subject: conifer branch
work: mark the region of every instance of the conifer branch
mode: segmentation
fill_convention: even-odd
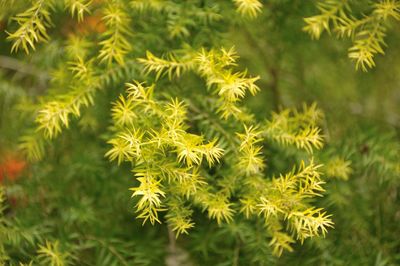
[[[251,127],[245,127],[245,132],[242,134],[237,134],[240,140],[239,154],[238,163],[238,169],[246,175],[261,174],[265,166],[264,159],[261,152],[262,148],[258,143],[262,141],[261,134],[263,133],[255,127],[249,126]]]
[[[162,75],[167,74],[169,79],[172,79],[174,76],[179,78],[181,74],[193,68],[193,59],[189,58],[188,60],[182,61],[184,60],[179,60],[171,53],[167,55],[165,59],[154,56],[150,51],[146,51],[146,58],[139,58],[139,62],[145,65],[145,69],[144,70],[146,73],[155,72],[158,80]]]
[[[43,158],[44,154],[44,139],[43,139],[41,134],[37,134],[32,133],[34,134],[28,134],[24,136],[21,137],[20,140],[19,148],[25,155],[29,161],[39,161]]]
[[[61,97],[59,101],[51,101],[45,104],[43,108],[38,113],[36,121],[39,125],[38,129],[44,131],[45,136],[51,139],[59,134],[62,130],[63,125],[67,128],[69,127],[69,116],[72,115],[79,117],[81,107],[86,107],[93,104],[93,99],[94,93],[99,87],[98,78],[94,76],[93,71],[90,66],[91,65],[84,63],[81,59],[76,63],[72,63],[71,69],[75,74],[75,79],[85,81],[80,84],[83,87],[76,87],[69,93]]]
[[[351,165],[351,161],[346,160],[342,158],[336,156],[329,160],[327,164],[325,166],[325,171],[327,176],[329,177],[333,177],[338,178],[344,180],[348,180],[353,170],[352,171]]]
[[[321,131],[316,124],[321,119],[320,116],[321,112],[314,105],[309,108],[304,107],[303,114],[289,109],[284,110],[279,113],[273,113],[272,119],[266,123],[264,134],[266,138],[274,140],[282,145],[295,145],[297,148],[306,150],[308,153],[312,153],[314,148],[318,149],[322,148],[323,144],[320,132]]]
[[[263,6],[261,2],[258,0],[233,0],[234,3],[237,7],[237,12],[241,14],[243,16],[247,16],[251,18],[255,18],[261,11]]]
[[[273,249],[272,252],[274,255],[280,257],[285,249],[286,250],[292,253],[293,249],[291,246],[291,244],[295,243],[295,240],[287,234],[277,231],[273,231],[273,236],[269,244]]]
[[[59,247],[59,243],[56,239],[56,241],[52,243],[53,242],[46,241],[45,245],[39,245],[39,248],[37,252],[38,254],[37,258],[40,262],[40,263],[49,265],[54,266],[61,266],[68,265],[68,261],[69,253],[65,253],[60,251]]]
[[[18,23],[19,27],[16,31],[12,33],[7,33],[10,35],[6,38],[14,42],[11,49],[12,52],[16,52],[22,47],[27,54],[29,54],[29,48],[35,50],[35,42],[47,42],[49,38],[47,32],[47,28],[51,26],[52,24],[50,17],[50,11],[49,11],[52,7],[52,0],[35,0],[30,8],[14,17],[13,19]]]
[[[76,16],[79,22],[83,21],[84,15],[86,13],[90,13],[89,7],[92,1],[93,0],[65,0],[65,7],[69,9],[72,16]]]
[[[171,4],[170,1],[162,0],[131,0],[130,3],[133,9],[140,11],[138,12],[143,12],[147,10],[161,11],[161,10],[165,9]]]
[[[104,9],[104,13],[103,20],[108,29],[103,34],[103,41],[99,42],[102,47],[99,53],[98,57],[101,62],[106,62],[110,65],[114,60],[120,65],[124,65],[125,59],[125,55],[130,52],[132,48],[128,37],[132,35],[130,28],[130,16],[125,12],[126,8],[116,2],[114,2],[109,4],[107,8]]]
[[[209,89],[214,89],[219,98],[218,104],[219,106],[218,111],[224,119],[228,119],[231,115],[240,120],[245,120],[247,115],[236,105],[240,100],[245,97],[246,92],[250,92],[251,95],[255,95],[260,89],[255,83],[260,77],[247,77],[247,71],[235,72],[230,68],[236,65],[237,56],[233,47],[228,50],[222,48],[218,51],[213,50],[207,51],[203,48],[194,56],[190,56],[192,53],[182,59],[178,59],[173,54],[169,55],[170,60],[155,57],[152,53],[147,52],[147,59],[139,59],[145,66],[146,72],[156,72],[157,79],[166,72],[170,78],[174,75],[179,77],[182,72],[193,69],[201,76],[205,78]]]
[[[322,234],[324,237],[327,232],[327,229],[333,227],[333,223],[330,218],[331,215],[328,215],[320,209],[310,208],[302,212],[298,212],[296,211],[289,214],[288,218],[291,225],[293,229],[296,233],[298,238],[302,243],[307,238],[321,235]]]
[[[324,31],[330,32],[331,29],[336,32],[339,37],[346,37],[351,38],[353,42],[353,46],[349,48],[348,57],[356,62],[356,69],[361,69],[366,72],[369,68],[375,67],[374,57],[378,54],[384,54],[386,32],[390,19],[400,21],[400,1],[396,0],[380,0],[378,3],[370,4],[370,12],[367,14],[362,14],[362,18],[357,18],[352,14],[351,7],[351,2],[346,0],[331,0],[324,2],[320,2],[317,6],[321,13],[317,15],[310,17],[304,19],[307,25],[302,29],[310,34],[313,38],[318,39]]]
[[[167,222],[173,231],[175,232],[176,238],[181,234],[188,234],[188,230],[194,227],[194,223],[192,221],[191,216],[193,212],[192,210],[188,208],[183,205],[182,201],[177,198],[173,198],[167,202],[168,208],[168,213],[166,216]]]

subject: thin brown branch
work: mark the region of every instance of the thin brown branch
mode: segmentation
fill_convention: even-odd
[[[0,68],[11,70],[22,74],[34,76],[42,80],[46,81],[50,79],[50,76],[45,72],[39,70],[35,67],[33,66],[20,61],[14,58],[0,55]]]

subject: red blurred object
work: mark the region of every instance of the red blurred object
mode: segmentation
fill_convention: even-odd
[[[65,22],[65,23],[62,29],[62,33],[67,36],[73,33],[74,35],[83,36],[89,35],[93,33],[102,33],[106,31],[107,30],[106,26],[103,21],[102,18],[101,14],[92,14],[94,15],[89,15],[85,16],[83,21],[81,22],[76,21],[76,19],[72,19],[72,18]]]
[[[20,176],[27,165],[25,161],[13,156],[7,156],[0,164],[0,182],[3,182],[4,178],[10,181],[14,181]]]
[[[87,34],[92,32],[97,33],[102,33],[106,31],[106,27],[103,21],[102,22],[102,17],[99,15],[94,15],[90,16],[87,16],[87,17],[83,23],[78,24],[78,31],[79,31],[84,34]]]

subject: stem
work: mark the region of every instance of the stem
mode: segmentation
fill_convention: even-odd
[[[172,230],[168,225],[167,227],[169,244],[167,249],[169,254],[166,258],[165,264],[168,266],[180,266],[180,263],[178,259],[176,258],[178,253],[177,250],[176,245],[176,241],[175,236]]]
[[[233,266],[237,266],[239,265],[239,261],[240,247],[240,239],[241,238],[237,237],[234,251]]]
[[[176,242],[176,238],[174,233],[171,228],[167,225],[169,244],[167,250],[168,250],[168,254],[165,259],[165,265],[168,266],[193,266],[192,262],[190,260],[190,256],[187,251],[184,250],[178,246],[177,246]]]
[[[173,253],[176,253],[176,242],[175,235],[170,227],[169,226],[167,227],[168,231],[169,246],[169,250]]]
[[[281,105],[281,97],[280,92],[278,88],[279,77],[279,73],[278,69],[274,68],[271,67],[269,70],[270,76],[271,74],[272,79],[270,83],[270,87],[272,91],[274,107],[275,110],[278,110]]]
[[[50,76],[45,72],[38,71],[35,67],[22,62],[16,59],[9,57],[0,55],[0,68],[2,68],[12,70],[26,75],[30,75],[35,76],[42,80],[46,81],[50,79]]]

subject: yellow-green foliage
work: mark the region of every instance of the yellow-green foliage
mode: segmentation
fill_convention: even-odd
[[[333,227],[333,222],[323,209],[315,207],[312,203],[313,198],[322,195],[324,182],[319,171],[320,166],[312,157],[313,152],[323,147],[323,137],[319,125],[322,115],[316,105],[304,106],[302,110],[286,109],[273,113],[269,120],[257,121],[252,113],[245,108],[243,99],[257,94],[261,90],[257,83],[260,77],[247,74],[247,70],[238,69],[238,56],[234,49],[218,48],[185,44],[160,56],[146,48],[139,56],[135,53],[135,33],[131,26],[134,15],[148,12],[166,16],[168,31],[167,42],[191,35],[191,27],[200,21],[206,24],[221,18],[214,7],[200,8],[194,5],[180,5],[175,1],[143,1],[106,1],[100,6],[105,32],[98,33],[95,39],[70,36],[65,45],[64,63],[52,73],[51,87],[56,93],[42,98],[38,103],[35,114],[37,126],[34,133],[23,137],[21,147],[31,159],[41,159],[46,149],[44,145],[71,126],[71,118],[80,118],[84,109],[97,103],[96,92],[110,84],[114,91],[122,83],[127,82],[123,93],[114,99],[109,115],[112,123],[105,135],[109,148],[105,155],[110,161],[131,166],[132,175],[131,194],[135,201],[136,217],[152,224],[166,222],[176,235],[188,234],[196,225],[192,214],[202,211],[219,225],[244,220],[261,224],[275,255],[280,256],[284,250],[291,251],[293,242],[326,234],[328,228]],[[50,17],[51,1],[34,1],[31,8],[17,17],[18,30],[8,37],[14,42],[12,50],[17,51],[21,46],[27,53],[38,42],[49,40],[46,31],[51,24]],[[179,82],[189,71],[206,84],[199,88],[202,101],[211,103],[213,109],[204,111],[215,114],[215,122],[208,124],[209,129],[217,128],[215,137],[211,137],[198,127],[199,122],[193,117],[193,112],[198,112],[198,99],[168,90],[171,82]],[[268,147],[274,143],[279,144],[278,148],[285,149],[290,146],[301,155],[295,165],[290,164],[285,169],[294,169],[287,173],[275,173],[268,170]],[[65,265],[68,254],[62,252],[58,242],[54,241],[40,246],[37,259],[51,265]],[[261,12],[262,4],[256,0],[237,0],[226,3],[244,16],[252,18]],[[67,11],[81,22],[92,9],[92,1],[63,1]],[[156,84],[141,81],[151,79],[153,74]],[[128,69],[142,69],[133,74]]]
[[[104,13],[103,20],[108,29],[104,34],[104,40],[99,43],[102,47],[99,53],[99,58],[102,62],[105,61],[109,64],[114,60],[123,66],[125,56],[132,48],[130,43],[126,37],[132,34],[132,33],[129,27],[130,23],[130,18],[128,14],[127,14],[123,5],[112,3],[104,9]]]
[[[60,96],[60,99],[47,102],[38,112],[36,120],[39,125],[39,130],[43,130],[45,137],[52,138],[60,133],[63,126],[68,128],[69,124],[69,116],[72,115],[79,117],[81,107],[91,105],[93,102],[93,94],[99,86],[99,82],[97,77],[94,74],[89,63],[85,63],[82,59],[78,58],[78,62],[71,63],[70,71],[74,72],[75,82],[71,84],[72,89],[68,94]]]
[[[279,113],[273,113],[271,120],[267,122],[265,133],[266,137],[274,140],[281,144],[288,145],[288,144],[295,145],[300,149],[305,149],[307,152],[312,153],[313,147],[320,149],[323,145],[321,133],[318,124],[322,118],[322,114],[320,110],[319,111],[314,103],[311,107],[303,106],[303,112],[299,112],[296,110],[292,110],[288,109],[284,110]]]
[[[90,13],[89,6],[91,4],[91,0],[65,0],[65,5],[70,11],[72,16],[76,16],[78,20],[79,21],[83,21],[84,15],[86,13]]]
[[[18,23],[19,27],[15,32],[9,34],[8,39],[13,41],[12,51],[17,51],[21,48],[23,48],[27,54],[30,48],[35,49],[35,42],[44,42],[48,41],[49,37],[47,33],[47,28],[51,26],[52,24],[50,16],[50,10],[52,7],[52,1],[46,0],[35,0],[30,8],[14,17],[14,20]]]
[[[253,18],[257,16],[261,11],[263,5],[262,4],[259,0],[233,0],[235,4],[237,7],[237,11],[241,14],[248,17]]]
[[[52,266],[63,266],[68,265],[68,263],[67,259],[69,255],[68,253],[64,253],[60,251],[59,247],[59,243],[60,242],[56,241],[54,243],[46,241],[45,245],[39,245],[39,249],[37,251],[38,255],[37,259],[41,262],[39,263]]]
[[[339,157],[335,157],[331,159],[328,162],[325,167],[326,168],[325,173],[326,171],[327,176],[331,177],[340,178],[338,179],[348,180],[348,179],[352,172],[352,170],[350,166],[351,162]]]
[[[184,72],[191,69],[205,79],[209,90],[211,90],[220,97],[217,102],[218,111],[225,120],[231,116],[243,120],[247,118],[238,104],[245,96],[247,91],[254,95],[260,90],[255,83],[260,77],[247,77],[247,71],[235,72],[232,67],[236,65],[236,61],[237,55],[233,48],[227,50],[222,48],[219,50],[208,50],[202,49],[198,52],[190,50],[181,58],[178,59],[175,55],[171,54],[163,58],[156,57],[151,52],[147,52],[147,57],[139,60],[144,64],[146,72],[155,72],[157,77],[167,74],[170,79],[174,76],[178,77]]]
[[[167,212],[166,221],[177,234],[187,233],[195,225],[191,218],[193,208],[197,207],[208,213],[208,218],[216,220],[218,224],[231,222],[238,215],[243,215],[249,219],[260,219],[265,220],[266,231],[272,235],[271,244],[276,255],[280,255],[284,249],[291,251],[290,245],[296,238],[302,242],[307,238],[326,234],[327,227],[332,227],[332,222],[323,210],[309,204],[309,198],[320,196],[323,191],[319,168],[310,157],[309,162],[301,162],[298,170],[271,179],[265,177],[266,159],[263,154],[264,142],[276,142],[282,145],[292,145],[309,153],[322,147],[322,137],[317,123],[321,118],[321,111],[314,105],[306,107],[300,112],[288,109],[273,114],[271,119],[259,124],[245,124],[253,119],[242,119],[242,110],[238,103],[245,95],[246,91],[255,94],[259,89],[255,84],[257,78],[248,78],[245,72],[236,72],[230,67],[235,65],[236,54],[231,50],[207,51],[203,49],[199,52],[192,53],[191,59],[184,62],[170,56],[168,60],[155,57],[148,51],[146,59],[139,60],[146,65],[147,71],[155,71],[158,77],[167,72],[170,78],[178,77],[190,68],[205,79],[209,90],[213,90],[216,94],[219,112],[222,119],[230,118],[232,123],[242,124],[243,130],[232,135],[235,140],[234,148],[227,151],[218,145],[220,139],[206,139],[200,134],[191,133],[187,113],[188,104],[175,98],[160,97],[155,85],[146,85],[137,81],[126,84],[126,93],[120,96],[111,109],[114,137],[107,142],[112,146],[105,156],[120,163],[129,162],[132,166],[132,172],[139,185],[131,188],[133,197],[138,198],[136,206],[137,217],[152,223],[161,222],[159,212]],[[92,103],[90,96],[95,83],[89,67],[81,61],[72,66],[76,79],[87,86],[77,94],[71,93],[63,97],[61,101],[53,101],[45,104],[38,114],[37,121],[45,136],[52,138],[60,132],[63,126],[68,127],[70,115],[79,116],[81,107]],[[219,185],[212,185],[212,178],[207,171],[212,168],[221,170]],[[31,149],[27,140],[23,145],[35,158],[39,148]],[[235,108],[227,108],[230,104]],[[238,203],[232,200],[238,198]]]
[[[316,124],[321,112],[314,105],[300,112],[286,110],[274,115],[272,120],[264,124],[264,129],[260,130],[261,126],[244,126],[244,131],[236,134],[237,143],[235,159],[229,163],[222,163],[224,152],[218,145],[218,140],[206,140],[200,135],[188,133],[186,105],[176,99],[158,100],[154,98],[155,85],[147,86],[137,82],[127,85],[126,96],[121,96],[112,109],[115,137],[108,142],[113,146],[106,154],[111,160],[116,160],[119,164],[125,161],[132,163],[132,170],[139,183],[137,187],[131,188],[134,197],[140,197],[136,206],[138,217],[152,223],[160,222],[159,212],[167,211],[167,221],[177,234],[186,233],[194,224],[190,217],[192,211],[190,206],[197,206],[208,212],[208,216],[219,224],[223,222],[229,222],[241,213],[248,218],[264,219],[267,229],[273,236],[272,243],[276,255],[280,255],[283,248],[291,250],[289,244],[293,242],[293,238],[302,241],[306,238],[325,234],[328,227],[332,227],[332,222],[323,210],[315,208],[306,203],[308,198],[321,196],[323,183],[317,166],[311,158],[308,164],[301,162],[299,169],[270,180],[264,178],[265,159],[263,155],[263,141],[277,141],[284,145],[294,145],[309,152],[322,146],[322,139]],[[220,163],[224,173],[233,176],[222,176],[221,184],[232,186],[231,190],[221,187],[213,187],[207,173],[207,169]],[[230,201],[234,197],[240,198],[239,206]],[[289,233],[284,232],[284,223],[289,227]]]
[[[353,46],[349,48],[348,56],[356,62],[356,69],[360,68],[364,71],[375,66],[374,58],[376,54],[384,54],[385,40],[386,32],[391,20],[400,21],[400,1],[396,0],[382,0],[369,4],[367,12],[357,13],[351,9],[353,4],[350,0],[328,0],[319,2],[317,5],[320,14],[305,18],[306,25],[303,29],[310,34],[312,38],[319,39],[321,35],[324,31],[335,33],[339,38],[349,38],[353,41]]]
[[[177,234],[186,233],[195,225],[191,218],[192,208],[197,207],[207,212],[210,219],[215,219],[218,224],[232,221],[236,215],[242,214],[249,219],[253,217],[265,220],[266,229],[272,236],[271,244],[276,255],[280,255],[284,249],[291,250],[289,245],[296,239],[302,241],[306,238],[325,234],[327,228],[332,226],[332,222],[322,209],[317,209],[308,204],[308,197],[321,196],[323,183],[317,166],[311,158],[307,164],[302,161],[298,170],[272,179],[264,178],[265,160],[263,142],[268,141],[276,142],[282,145],[292,145],[309,153],[322,147],[322,138],[317,125],[322,113],[314,106],[304,107],[302,111],[286,110],[273,114],[271,120],[259,124],[247,125],[224,104],[237,104],[247,91],[254,95],[259,89],[255,84],[256,78],[247,78],[245,72],[235,72],[227,66],[234,66],[237,55],[231,50],[207,51],[203,49],[185,63],[174,60],[157,59],[148,52],[148,58],[140,60],[150,70],[154,70],[159,76],[166,72],[172,78],[182,74],[187,69],[193,69],[206,80],[209,88],[215,90],[222,118],[227,119],[232,115],[234,123],[243,124],[243,131],[234,133],[235,145],[234,150],[229,150],[225,164],[224,157],[226,151],[218,145],[219,139],[206,139],[198,134],[190,133],[187,112],[187,104],[175,98],[160,98],[155,85],[147,85],[138,82],[128,83],[125,95],[121,95],[111,109],[114,137],[107,142],[112,146],[105,156],[120,163],[129,162],[138,185],[132,188],[132,197],[139,198],[136,205],[137,217],[152,223],[161,222],[159,213],[167,211],[166,221]],[[72,66],[76,79],[88,85],[78,95],[72,92],[59,101],[54,101],[45,104],[38,114],[39,129],[48,137],[54,137],[62,130],[62,126],[68,127],[70,115],[79,116],[81,106],[86,106],[92,102],[87,96],[94,86],[90,68],[81,61]],[[217,166],[224,174],[218,186],[213,186],[207,169]],[[35,158],[38,148],[31,149],[26,140],[24,146]],[[232,202],[232,198],[239,198],[239,202]],[[242,111],[238,105],[234,110]]]
[[[113,160],[117,159],[118,163],[125,161],[135,162],[136,166],[133,170],[140,185],[130,190],[134,191],[133,196],[141,196],[137,208],[140,218],[149,219],[151,223],[158,221],[158,211],[163,210],[162,198],[167,194],[162,190],[162,181],[171,183],[172,188],[177,187],[182,197],[188,197],[197,191],[203,183],[200,170],[203,159],[211,166],[219,161],[224,151],[216,145],[216,140],[204,141],[202,136],[193,134],[187,132],[186,117],[186,108],[184,104],[175,99],[165,102],[158,101],[153,97],[154,86],[146,87],[139,83],[127,84],[127,100],[122,96],[112,109],[117,136],[108,142],[114,147],[106,155]],[[127,119],[127,117],[135,117],[135,119]]]

